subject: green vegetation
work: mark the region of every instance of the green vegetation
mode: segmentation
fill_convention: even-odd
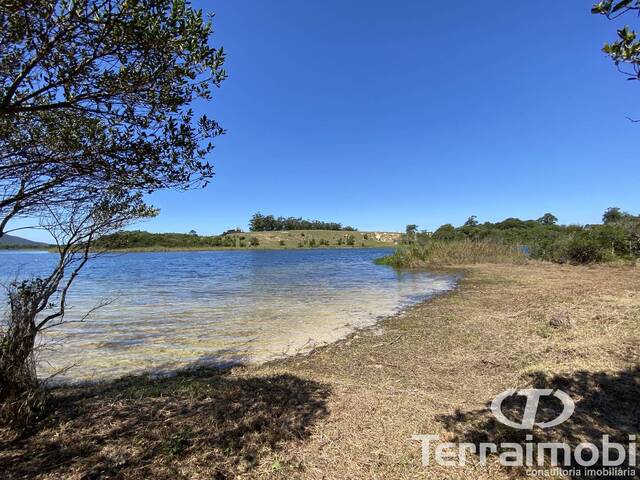
[[[627,26],[625,26],[617,31],[618,39],[612,43],[605,43],[602,49],[613,60],[619,71],[626,75],[631,79],[640,79],[640,42],[635,31]],[[629,12],[637,12],[640,8],[640,0],[602,0],[593,6],[591,12],[594,14],[604,15],[609,19],[614,19]],[[624,65],[630,67],[625,69]]]
[[[104,236],[97,240],[94,244],[94,248],[105,250],[144,249],[154,248],[165,249],[176,249],[181,248],[190,249],[224,247],[236,247],[236,237],[231,235],[209,236],[203,236],[190,234],[172,233],[152,233],[144,231],[123,231],[116,233]]]
[[[36,343],[42,331],[64,324],[67,294],[90,256],[93,240],[123,229],[132,222],[156,215],[158,211],[145,203],[148,194],[162,189],[188,189],[206,185],[214,173],[209,157],[215,137],[225,132],[215,120],[193,112],[193,103],[209,101],[226,76],[223,49],[213,47],[211,18],[182,0],[48,1],[0,2],[0,189],[0,237],[14,229],[12,222],[25,217],[55,238],[57,261],[39,276],[6,284],[7,307],[0,331],[0,425],[18,429],[28,427],[43,402],[42,384],[37,375]]]
[[[512,217],[497,223],[486,222],[481,225],[473,215],[461,227],[455,227],[450,224],[443,225],[434,232],[418,232],[416,225],[408,225],[399,248],[395,254],[380,260],[381,263],[402,267],[413,267],[425,264],[448,264],[508,261],[516,260],[526,254],[533,258],[559,263],[582,264],[619,260],[634,260],[640,255],[640,216],[632,215],[617,208],[610,208],[603,214],[603,224],[581,226],[577,225],[558,225],[556,217],[549,212],[536,220],[522,220]]]
[[[251,232],[264,231],[279,231],[302,230],[332,230],[355,231],[353,227],[347,226],[343,227],[342,224],[335,222],[327,222],[316,220],[308,220],[300,218],[288,217],[275,217],[272,215],[263,215],[259,212],[252,216],[249,223]]]
[[[121,250],[142,251],[191,250],[206,250],[232,248],[258,248],[263,249],[328,247],[332,245],[340,247],[359,245],[365,247],[386,247],[395,245],[392,237],[399,241],[399,234],[385,234],[385,238],[378,240],[375,235],[354,231],[350,232],[340,231],[314,230],[275,232],[252,232],[251,237],[238,230],[231,230],[221,235],[207,236],[199,235],[194,232],[187,233],[152,233],[144,231],[124,231],[103,236],[94,242],[93,247],[97,250],[123,251]]]
[[[376,264],[387,265],[402,268],[416,268],[428,265],[448,265],[486,263],[522,263],[527,258],[517,246],[506,244],[501,244],[489,241],[455,240],[450,241],[444,240],[431,240],[424,244],[409,244],[399,246],[393,254],[376,260]]]

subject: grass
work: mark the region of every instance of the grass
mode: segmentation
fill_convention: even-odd
[[[421,466],[420,444],[409,439],[414,433],[437,434],[447,440],[522,440],[493,421],[486,404],[507,388],[538,386],[563,389],[576,401],[576,413],[559,428],[535,432],[542,441],[560,437],[573,444],[583,441],[596,442],[606,432],[615,440],[640,431],[640,292],[640,269],[600,265],[583,267],[530,262],[526,264],[477,264],[464,266],[465,276],[456,291],[408,309],[342,341],[297,356],[260,366],[242,366],[229,371],[199,370],[161,379],[136,377],[95,385],[55,389],[48,414],[34,434],[18,439],[0,436],[0,470],[5,478],[162,478],[387,479],[526,479],[524,472],[503,468],[493,458],[485,468],[471,460],[466,467]],[[569,317],[560,327],[554,319]]]
[[[400,245],[393,254],[376,260],[376,263],[401,268],[417,268],[436,265],[465,265],[481,263],[524,263],[526,259],[525,255],[514,245],[502,244],[485,241],[471,241],[467,240],[449,241],[440,241],[432,240],[423,245]]]

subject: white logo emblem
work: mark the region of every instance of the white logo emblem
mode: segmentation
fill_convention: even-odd
[[[495,397],[491,404],[491,411],[498,421],[513,428],[533,430],[534,425],[544,429],[552,427],[560,424],[567,420],[573,413],[575,408],[575,404],[569,395],[559,390],[554,391],[551,389],[523,389],[521,390],[509,389]],[[545,422],[536,422],[535,419],[538,408],[540,397],[553,395],[561,401],[563,405],[563,410],[561,414],[553,420]],[[504,400],[515,394],[528,397],[521,423],[514,422],[506,417],[502,411],[502,404]]]

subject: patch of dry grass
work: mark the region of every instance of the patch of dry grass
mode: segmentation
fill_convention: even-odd
[[[575,415],[558,430],[543,435],[557,435],[575,442],[609,432],[614,438],[640,430],[640,332],[640,272],[637,268],[579,267],[534,263],[523,265],[486,264],[465,266],[465,277],[456,291],[412,308],[342,341],[303,355],[261,366],[238,368],[225,374],[204,371],[156,381],[134,378],[105,385],[56,391],[50,414],[39,432],[20,440],[5,439],[0,447],[0,469],[6,478],[98,478],[278,478],[343,479],[366,478],[501,479],[522,477],[522,472],[506,470],[494,461],[483,467],[472,461],[464,468],[420,465],[420,444],[409,439],[413,433],[439,433],[443,439],[499,439],[514,435],[494,423],[488,413],[487,402],[504,389],[546,385],[564,389],[578,402]]]

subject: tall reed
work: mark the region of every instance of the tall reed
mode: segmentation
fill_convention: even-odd
[[[400,245],[392,255],[378,259],[376,263],[402,268],[416,268],[431,265],[454,265],[484,263],[523,263],[527,259],[520,246],[509,244],[505,244],[488,241],[456,240],[450,241],[442,241],[430,240],[424,245]]]

